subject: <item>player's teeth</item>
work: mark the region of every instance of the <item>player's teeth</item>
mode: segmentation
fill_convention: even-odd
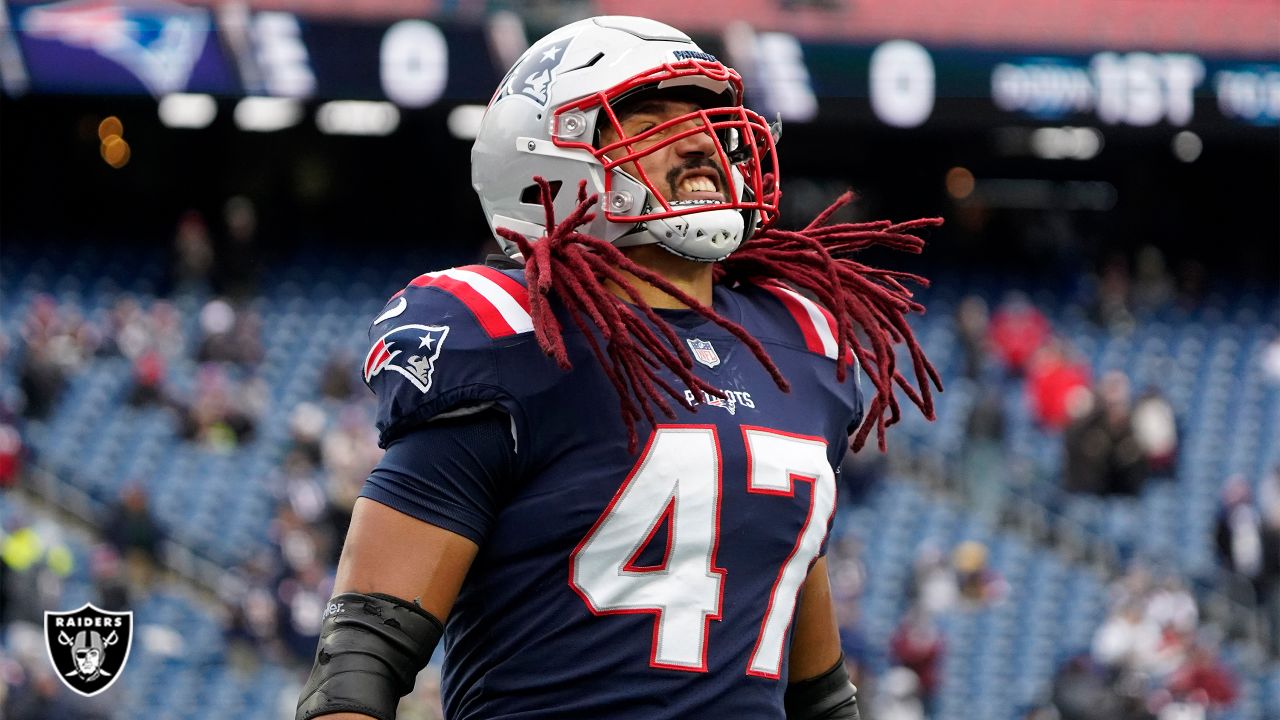
[[[689,178],[681,182],[681,189],[690,192],[715,192],[715,184],[708,178],[699,176],[697,177]]]

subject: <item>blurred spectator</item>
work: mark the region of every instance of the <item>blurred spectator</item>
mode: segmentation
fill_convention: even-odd
[[[1261,362],[1265,377],[1268,383],[1274,387],[1280,386],[1280,334],[1279,334],[1271,340],[1263,350]]]
[[[990,323],[990,337],[997,354],[1010,374],[1021,376],[1025,373],[1034,354],[1049,339],[1051,328],[1049,322],[1022,292],[1010,292],[994,314]]]
[[[85,697],[66,690],[51,669],[45,666],[28,668],[22,684],[9,694],[0,710],[0,717],[10,720],[108,720],[112,715],[114,701]]]
[[[1101,667],[1107,668],[1117,675],[1152,665],[1161,641],[1161,631],[1158,625],[1147,615],[1144,600],[1133,597],[1117,608],[1113,609],[1101,626],[1094,633],[1091,647],[1092,659]]]
[[[1010,484],[1005,446],[1006,422],[1003,390],[994,383],[978,387],[977,396],[967,419],[963,452],[963,482],[969,506],[981,517],[993,521],[997,518]]]
[[[1161,476],[1171,476],[1176,466],[1178,447],[1178,432],[1175,414],[1171,404],[1158,388],[1151,386],[1145,390],[1134,405],[1132,415],[1134,438],[1143,454],[1147,469],[1150,473]]]
[[[156,299],[151,305],[147,318],[150,328],[152,341],[148,349],[158,354],[167,360],[188,356],[189,352],[184,337],[182,314],[174,304],[164,300]]]
[[[917,605],[908,609],[891,637],[889,645],[892,660],[910,671],[918,680],[918,693],[914,693],[928,710],[933,706],[941,679],[940,674],[941,661],[945,650],[945,643],[941,632],[930,613]]]
[[[126,399],[129,405],[137,407],[160,406],[168,404],[169,400],[164,383],[167,371],[166,362],[163,356],[155,350],[149,350],[136,357],[133,368],[133,384]]]
[[[45,420],[49,418],[66,385],[66,378],[64,365],[58,361],[51,342],[44,339],[28,343],[18,372],[20,388],[24,397],[23,413],[25,417],[37,420]]]
[[[202,214],[195,210],[189,210],[181,216],[176,229],[173,244],[172,279],[173,290],[178,293],[202,293],[208,291],[215,258],[213,246],[207,224]]]
[[[1131,330],[1134,324],[1134,319],[1129,306],[1130,297],[1130,278],[1127,263],[1122,256],[1114,255],[1106,261],[1097,279],[1096,293],[1091,311],[1092,319],[1098,324],[1114,332]]]
[[[924,720],[926,716],[924,705],[919,696],[921,683],[916,674],[906,667],[894,667],[887,671],[878,686],[874,701],[870,704],[868,717],[873,717],[877,720]]]
[[[125,296],[117,300],[112,306],[106,317],[105,335],[99,352],[103,354],[118,355],[135,361],[147,353],[154,353],[165,359],[172,359],[182,354],[185,348],[182,341],[181,316],[171,303],[161,300],[154,300],[146,312],[134,297]]]
[[[1280,464],[1276,464],[1263,478],[1258,487],[1258,503],[1264,518],[1269,518],[1274,515],[1280,515]]]
[[[311,526],[317,525],[327,511],[327,499],[320,480],[317,476],[317,469],[300,450],[295,449],[289,452],[283,461],[278,489],[281,498],[301,521]]]
[[[1093,405],[1085,414],[1071,423],[1064,436],[1065,454],[1064,486],[1070,492],[1135,495],[1142,489],[1147,473],[1142,451],[1135,436],[1130,408],[1128,379],[1123,373],[1113,371],[1106,374],[1100,381]]]
[[[236,667],[250,671],[264,660],[280,660],[284,657],[279,638],[280,614],[274,594],[275,574],[271,559],[264,554],[251,559],[242,567],[243,575],[226,575],[217,591],[225,610],[225,625],[224,634],[227,640],[229,660]]]
[[[264,353],[261,335],[261,320],[255,312],[239,311],[224,298],[214,298],[206,303],[200,312],[199,320],[202,336],[196,358],[203,362],[225,362],[253,367],[261,361]]]
[[[198,442],[214,450],[230,451],[238,445],[249,441],[255,436],[258,419],[267,404],[268,390],[261,378],[255,377],[241,383],[234,382],[223,366],[207,362],[198,369],[196,381],[195,396],[189,405],[183,408],[180,434],[185,439]]]
[[[1136,310],[1144,314],[1166,307],[1173,300],[1173,280],[1169,272],[1163,252],[1155,245],[1143,245],[1136,254],[1133,288],[1133,302]]]
[[[1130,685],[1113,683],[1108,673],[1094,666],[1087,655],[1080,655],[1067,661],[1053,679],[1052,698],[1062,720],[1154,720],[1146,710],[1142,693]]]
[[[1036,351],[1028,369],[1027,388],[1033,416],[1042,427],[1055,431],[1060,430],[1086,410],[1090,372],[1086,363],[1076,356],[1065,342],[1057,338],[1050,338]]]
[[[289,417],[291,444],[290,452],[298,452],[314,467],[319,467],[322,462],[322,441],[328,420],[324,411],[319,405],[311,402],[301,402],[295,406]]]
[[[257,211],[252,201],[245,196],[237,195],[228,199],[223,208],[223,218],[225,229],[225,242],[216,252],[215,275],[217,290],[235,300],[245,300],[257,293],[263,268],[262,249],[257,241],[258,227]]]
[[[1238,693],[1238,682],[1234,675],[1220,660],[1212,647],[1202,642],[1197,642],[1192,645],[1185,661],[1172,675],[1167,686],[1173,698],[1215,709],[1231,705],[1236,700]]]
[[[60,528],[48,523],[37,524],[22,516],[11,516],[0,530],[0,583],[0,623],[24,622],[34,624],[43,623],[43,612],[56,604],[62,592],[63,582],[73,571],[75,562],[72,552],[62,541]]]
[[[153,344],[153,332],[139,303],[132,296],[125,296],[115,300],[106,318],[107,325],[106,336],[102,350],[107,354],[119,355],[131,359],[136,358]]]
[[[988,548],[982,543],[970,540],[960,543],[953,551],[952,559],[960,599],[973,608],[979,608],[1002,601],[1007,594],[1008,588],[1007,583],[988,563]]]
[[[111,509],[103,525],[103,536],[125,562],[127,576],[132,587],[145,588],[150,586],[152,577],[160,562],[159,549],[165,535],[150,511],[148,494],[143,486],[135,483],[127,486],[116,503]]]
[[[359,406],[349,405],[340,412],[337,424],[325,434],[322,443],[323,467],[328,476],[327,492],[331,511],[331,527],[339,537],[345,536],[355,501],[367,476],[381,457],[381,451],[378,447],[374,429],[366,414]]]
[[[839,628],[840,642],[845,655],[845,662],[855,685],[860,686],[870,678],[866,674],[874,652],[863,630],[859,600],[865,586],[866,568],[862,558],[862,545],[856,536],[850,533],[833,539],[828,557],[828,569]]]
[[[358,365],[353,355],[345,350],[337,350],[329,358],[321,374],[320,387],[321,392],[324,397],[343,401],[351,399],[362,389],[359,380]]]
[[[232,332],[236,319],[236,312],[230,303],[221,298],[215,298],[204,304],[199,315],[199,324],[202,335],[196,359],[203,362],[213,361],[234,362],[238,359],[238,348],[235,347]]]
[[[914,563],[912,583],[907,594],[912,601],[927,612],[935,615],[949,610],[956,605],[959,595],[959,588],[956,574],[941,550],[934,545],[926,544],[919,549]]]
[[[960,343],[963,358],[962,371],[965,377],[976,379],[982,376],[990,356],[992,339],[990,331],[989,311],[985,300],[976,295],[969,295],[962,299],[957,308],[956,315],[957,336]]]
[[[1280,546],[1280,538],[1273,523],[1265,523],[1261,514],[1251,501],[1251,491],[1248,482],[1242,476],[1234,476],[1227,481],[1222,494],[1222,503],[1215,523],[1215,541],[1218,557],[1223,566],[1249,582],[1253,591],[1252,604],[1261,605],[1269,598],[1271,588],[1280,580]]]
[[[838,502],[843,505],[860,505],[865,503],[873,490],[881,484],[888,471],[888,455],[883,453],[851,453],[845,453],[837,472]]]
[[[108,543],[100,543],[91,549],[90,562],[90,572],[99,606],[115,611],[131,608],[130,586],[120,557],[116,550]]]
[[[1189,637],[1194,634],[1199,622],[1199,610],[1196,602],[1185,582],[1180,576],[1170,573],[1165,576],[1153,587],[1148,600],[1148,615],[1160,626],[1180,635]]]
[[[867,570],[862,558],[862,545],[856,536],[850,533],[834,540],[831,547],[832,552],[828,553],[828,570],[832,592],[838,605],[845,600],[856,600],[862,593],[865,587]]]
[[[277,587],[277,599],[283,611],[284,620],[281,624],[282,636],[286,647],[296,662],[306,662],[312,659],[320,633],[322,617],[333,587],[332,573],[327,573],[319,562],[311,562],[299,568],[297,572],[284,578]]]
[[[6,414],[0,406],[0,491],[16,486],[22,467],[24,445],[22,437],[16,426],[5,417]]]

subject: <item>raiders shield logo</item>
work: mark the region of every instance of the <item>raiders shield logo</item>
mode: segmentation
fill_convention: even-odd
[[[50,660],[64,684],[74,692],[87,697],[92,697],[106,690],[117,680],[127,662],[131,647],[133,613],[105,611],[87,603],[78,609],[70,612],[44,612],[46,644]]]

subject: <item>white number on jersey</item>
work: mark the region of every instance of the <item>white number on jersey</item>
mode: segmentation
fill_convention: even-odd
[[[594,614],[645,613],[655,614],[650,663],[654,667],[706,672],[709,620],[721,618],[723,570],[715,566],[722,473],[719,439],[714,426],[666,426],[656,428],[640,459],[594,526],[572,554],[570,583]],[[779,569],[746,674],[778,679],[788,630],[795,611],[799,591],[819,550],[835,505],[835,482],[823,439],[755,427],[742,428],[748,461],[747,491],[793,498],[795,481],[813,483],[808,514],[791,553]],[[663,563],[653,567],[637,567],[636,560],[665,522],[670,529]]]

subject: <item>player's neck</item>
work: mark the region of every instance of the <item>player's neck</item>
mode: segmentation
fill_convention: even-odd
[[[654,244],[625,248],[621,251],[637,264],[661,275],[674,286],[705,305],[710,305],[712,301],[713,264],[684,259]],[[652,307],[682,309],[688,307],[685,303],[630,273],[623,271],[623,275],[636,290],[642,299]],[[610,291],[624,299],[629,299],[621,288],[610,282],[608,286]]]

